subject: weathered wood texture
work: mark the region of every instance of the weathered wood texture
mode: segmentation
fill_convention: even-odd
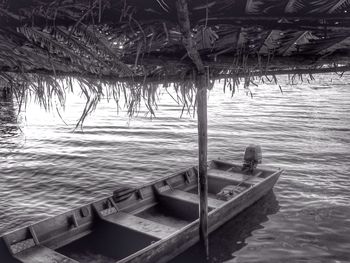
[[[198,106],[197,104],[198,127],[198,155],[199,161],[198,168],[199,184],[198,182],[200,201],[199,209],[200,223],[200,238],[205,248],[207,255],[209,254],[208,239],[208,190],[207,167],[207,143],[208,139],[207,116],[207,81],[206,74],[199,75],[196,83],[197,87],[197,98]]]
[[[69,258],[50,249],[39,245],[32,248],[26,250],[17,254],[16,257],[19,260],[24,263],[79,263],[79,262]]]
[[[205,70],[204,65],[196,46],[195,40],[192,36],[189,14],[188,5],[186,0],[177,0],[176,5],[181,33],[184,36],[183,43],[187,51],[188,55],[192,60],[196,67],[197,71],[197,79],[196,83],[197,93],[197,98],[198,134],[199,170],[198,168],[199,184],[199,190],[200,202],[199,206],[200,228],[200,239],[206,251],[207,255],[209,254],[208,239],[208,228],[207,223],[208,219],[208,201],[207,162],[207,87],[208,89],[207,81],[207,77]]]
[[[142,233],[147,234],[158,239],[162,239],[172,234],[177,231],[177,229],[157,223],[146,219],[122,212],[118,212],[118,213],[105,217],[104,220],[133,230],[138,231]]]
[[[210,169],[208,172],[208,176],[214,178],[231,179],[237,182],[241,182],[244,181],[248,183],[258,183],[262,181],[264,179],[260,177],[254,177],[235,172],[226,171],[222,171],[217,169]]]
[[[195,39],[192,37],[192,33],[189,15],[188,5],[186,0],[177,0],[176,3],[179,24],[180,26],[180,30],[183,36],[183,43],[187,51],[188,55],[191,59],[195,65],[199,73],[202,74],[204,73],[204,66],[202,60],[198,51],[196,47]]]
[[[188,192],[175,189],[175,190],[170,191],[162,193],[161,195],[169,198],[176,199],[182,201],[190,202],[196,204],[197,206],[200,202],[199,196],[197,194],[193,194]],[[225,203],[224,201],[208,197],[208,207],[212,209],[218,208],[219,207]]]

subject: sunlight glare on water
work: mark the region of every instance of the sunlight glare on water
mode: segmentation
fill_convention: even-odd
[[[327,74],[314,83],[289,86],[282,84],[283,94],[276,85],[261,85],[253,90],[253,99],[241,90],[232,97],[222,92],[222,85],[218,84],[210,93],[208,109],[209,133],[209,159],[218,158],[241,163],[244,149],[248,144],[257,143],[263,147],[263,164],[286,170],[272,193],[210,235],[211,253],[210,262],[350,262],[350,185],[349,174],[350,146],[350,75],[339,79]],[[0,121],[0,234],[68,210],[110,194],[119,183],[138,185],[190,166],[197,164],[197,132],[196,119],[185,114],[181,119],[181,106],[176,105],[168,95],[164,94],[156,112],[156,118],[151,119],[142,112],[135,118],[129,119],[124,112],[118,113],[115,103],[102,100],[97,109],[85,122],[82,130],[72,131],[84,107],[84,101],[77,96],[69,96],[66,108],[61,114],[66,126],[55,111],[47,113],[31,102],[19,118],[19,129],[16,124],[17,106],[10,102],[1,102]],[[177,258],[173,262],[201,262],[195,246],[187,252]]]

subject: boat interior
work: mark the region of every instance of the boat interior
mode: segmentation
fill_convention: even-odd
[[[0,262],[44,263],[63,262],[67,263],[80,262],[124,262],[126,258],[138,251],[178,233],[184,228],[198,219],[199,203],[197,171],[196,166],[164,178],[136,189],[123,186],[119,188],[110,196],[55,217],[47,219],[38,223],[7,234],[2,237],[0,244]],[[275,172],[256,168],[253,173],[242,172],[242,167],[219,161],[210,161],[208,165],[208,207],[209,213],[223,206],[239,195],[247,191]]]

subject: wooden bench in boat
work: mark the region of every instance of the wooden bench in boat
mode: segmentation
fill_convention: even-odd
[[[46,247],[39,245],[37,245],[33,247],[25,250],[14,255],[19,260],[24,263],[80,263],[57,252]]]
[[[115,224],[134,230],[151,236],[160,239],[162,239],[172,234],[177,231],[177,229],[149,220],[130,214],[122,212],[118,212],[103,218],[105,220],[111,223]]]
[[[196,194],[191,193],[180,190],[175,189],[173,190],[166,191],[161,193],[161,195],[167,197],[183,201],[188,202],[195,204],[199,204],[199,196]],[[208,197],[208,207],[214,209],[218,208],[220,206],[225,203],[224,201]]]
[[[213,169],[213,168],[208,170],[208,177],[213,177],[223,179],[233,180],[238,182],[242,182],[243,181],[246,183],[255,184],[260,182],[264,179],[256,176],[246,175],[244,175],[244,174],[231,171],[225,171],[217,169]]]

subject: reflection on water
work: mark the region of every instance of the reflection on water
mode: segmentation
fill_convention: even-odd
[[[349,75],[336,83],[328,81],[333,77],[321,76],[321,81],[312,85],[299,85],[291,87],[282,84],[283,95],[278,87],[263,85],[253,90],[253,99],[239,91],[233,98],[222,93],[220,85],[210,92],[208,109],[209,127],[209,159],[218,158],[241,163],[243,152],[246,146],[251,143],[262,144],[264,164],[286,170],[274,189],[274,193],[219,229],[211,237],[211,262],[350,262],[350,190],[349,169],[350,151],[350,110]],[[71,132],[84,106],[83,101],[70,97],[65,111],[60,113],[68,126],[53,112],[43,114],[39,107],[30,103],[25,114],[21,115],[20,121],[21,133],[16,124],[16,105],[6,102],[0,112],[0,233],[58,214],[111,193],[119,183],[140,184],[193,165],[197,163],[197,133],[196,120],[188,116],[179,119],[181,108],[164,95],[155,119],[150,120],[141,113],[138,118],[131,120],[122,113],[118,115],[115,104],[102,101],[93,115],[87,119],[83,132]],[[183,262],[203,262],[195,246],[179,258]],[[325,79],[331,88],[316,88],[325,86]]]
[[[314,208],[306,208],[295,212],[285,211],[272,217],[274,224],[272,225],[270,221],[264,224],[264,228],[254,231],[251,237],[246,240],[247,244],[252,244],[239,251],[234,253],[235,259],[227,262],[274,262],[338,262],[349,262],[350,258],[349,251],[350,245],[349,241],[350,237],[349,223],[350,207],[344,207],[334,206],[316,209]]]

